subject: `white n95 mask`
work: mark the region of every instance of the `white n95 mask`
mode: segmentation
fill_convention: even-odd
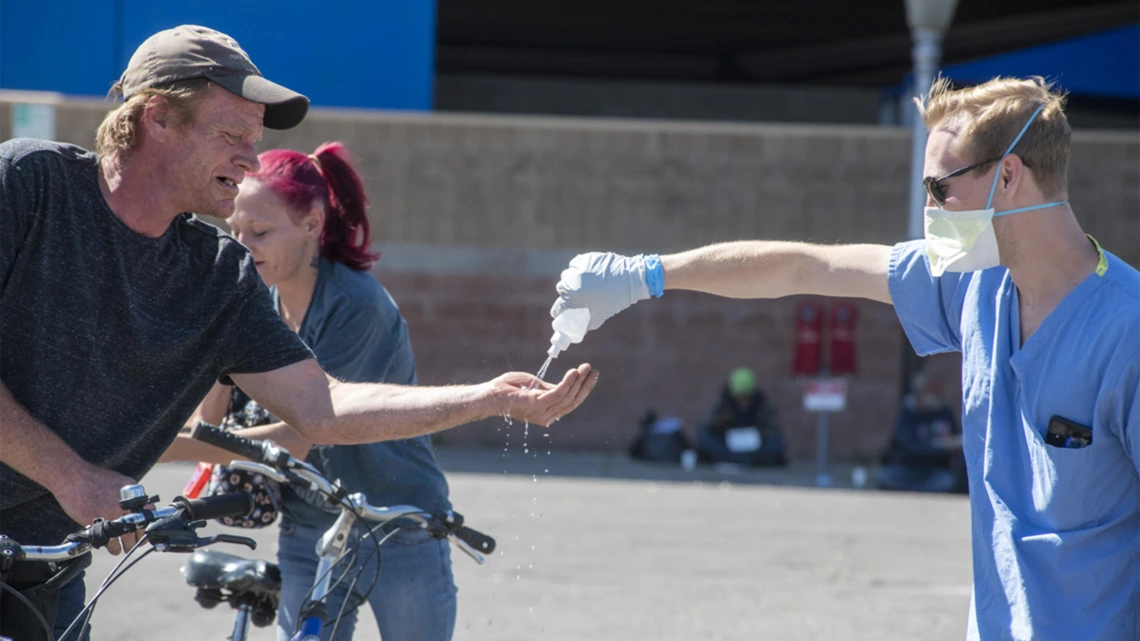
[[[992,220],[995,214],[994,209],[949,212],[943,209],[927,207],[925,211],[924,226],[926,249],[932,275],[939,278],[945,271],[958,272],[967,272],[983,270],[1000,265],[1000,256]]]
[[[1000,171],[1000,163],[1014,148],[1030,125],[1044,107],[1042,104],[1033,114],[1010,146],[997,162],[997,167],[985,210],[950,211],[936,207],[927,207],[924,211],[924,233],[931,274],[936,278],[948,271],[957,273],[979,271],[1000,265],[1000,255],[993,225],[993,217],[1058,206],[1068,201],[1061,201],[997,212],[991,207]]]

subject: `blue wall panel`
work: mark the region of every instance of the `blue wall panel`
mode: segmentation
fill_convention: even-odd
[[[386,0],[319,3],[301,0],[247,0],[243,2],[182,5],[144,0],[57,0],[49,13],[41,4],[17,0],[0,0],[0,88],[29,89],[102,96],[117,78],[133,51],[150,33],[184,23],[202,24],[230,34],[243,46],[266,77],[308,95],[316,106],[331,106],[421,110],[431,109],[432,99],[435,9],[433,0]]]
[[[114,2],[110,0],[90,0],[86,2],[71,0],[54,3],[55,10],[46,10],[45,3],[16,0],[0,0],[0,87],[8,89],[25,89],[96,95],[105,95],[119,72],[114,72],[116,49],[113,43],[115,28]]]

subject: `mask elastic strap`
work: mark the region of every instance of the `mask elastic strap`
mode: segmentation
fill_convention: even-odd
[[[1045,105],[1041,104],[1031,116],[1009,147],[998,162],[999,163],[991,186],[991,190],[987,201],[985,209],[990,209],[1001,169],[1001,161],[1010,154],[1039,113],[1043,110]],[[1060,203],[1052,203],[1047,206],[1052,206]],[[1016,211],[1025,211],[1025,209],[1013,210]],[[1012,211],[1003,213],[1015,213]]]
[[[1059,201],[1031,206],[998,212],[994,212],[994,217],[996,217],[1028,211],[1043,209],[1061,205],[1069,203],[1066,199],[1065,200]]]

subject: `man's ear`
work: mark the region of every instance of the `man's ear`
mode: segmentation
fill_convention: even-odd
[[[1015,154],[1009,154],[1002,162],[1000,167],[1002,184],[1003,188],[1009,188],[1012,183],[1019,185],[1022,181],[1026,170],[1023,162],[1021,158]]]
[[[160,141],[164,141],[168,139],[173,129],[173,119],[169,104],[162,96],[150,96],[145,105],[140,119],[145,135]]]

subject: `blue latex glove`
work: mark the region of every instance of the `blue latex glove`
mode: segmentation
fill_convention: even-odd
[[[653,296],[660,296],[663,289],[663,274],[658,256],[654,255],[623,256],[615,253],[593,252],[576,256],[562,273],[556,288],[559,295],[551,310],[551,317],[555,318],[566,309],[587,308],[590,312],[589,330],[597,329],[607,320],[635,303]]]

